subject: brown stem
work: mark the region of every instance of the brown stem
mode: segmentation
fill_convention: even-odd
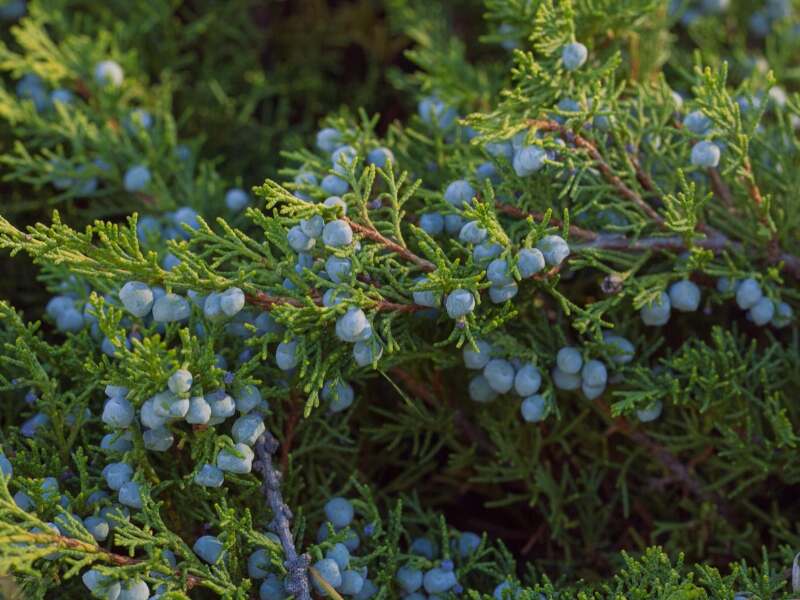
[[[418,256],[403,246],[385,236],[375,229],[360,224],[344,216],[344,219],[354,231],[371,240],[381,244],[391,251],[397,254],[408,261],[412,262],[425,271],[430,272],[435,270],[435,265],[427,260]]]
[[[303,302],[291,297],[277,296],[264,292],[256,292],[252,294],[244,294],[248,303],[266,310],[270,310],[276,306],[288,305],[298,307],[306,306]],[[373,307],[380,312],[390,312],[411,313],[425,310],[428,308],[420,305],[397,303],[383,300],[377,302]],[[317,306],[322,306],[321,299],[313,293],[310,297]]]

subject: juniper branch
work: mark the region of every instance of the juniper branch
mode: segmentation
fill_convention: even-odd
[[[280,487],[281,473],[272,465],[272,457],[277,451],[279,444],[271,433],[265,432],[258,439],[255,446],[255,452],[258,459],[257,467],[263,475],[262,491],[274,516],[270,527],[279,537],[285,556],[284,566],[289,570],[285,588],[299,600],[311,600],[307,571],[310,564],[310,557],[307,553],[298,555],[290,527],[291,511],[282,498]]]

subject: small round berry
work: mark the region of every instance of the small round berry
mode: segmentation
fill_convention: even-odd
[[[744,310],[752,308],[763,296],[762,289],[756,280],[752,278],[747,278],[741,282],[736,291],[736,301],[739,307]]]
[[[754,324],[761,326],[765,325],[771,321],[775,313],[775,305],[772,300],[767,297],[762,296],[762,298],[751,307],[748,312],[748,315]]]
[[[484,368],[491,359],[492,346],[489,343],[482,340],[474,340],[477,347],[476,351],[470,343],[465,345],[462,352],[464,363],[467,369],[480,370]]]
[[[636,415],[641,422],[650,422],[656,420],[661,414],[664,406],[660,400],[655,400],[644,408],[636,411]]]
[[[429,235],[434,236],[441,234],[443,232],[445,224],[445,219],[441,213],[435,212],[430,212],[428,213],[424,213],[420,216],[419,223],[420,228]]]
[[[95,79],[101,86],[110,85],[114,87],[119,87],[122,83],[124,79],[124,74],[123,70],[119,64],[112,60],[107,60],[99,62],[95,67],[94,72]]]
[[[229,317],[232,317],[239,313],[244,307],[245,303],[245,296],[242,290],[237,287],[231,287],[220,294],[219,299],[220,308],[225,315]]]
[[[186,423],[200,425],[207,424],[211,417],[211,406],[203,396],[195,396],[190,399],[190,405],[185,417]]]
[[[207,487],[217,488],[221,486],[224,480],[224,473],[220,469],[213,465],[206,463],[194,477],[194,482],[200,486]]]
[[[518,286],[515,281],[500,285],[494,285],[489,288],[489,296],[492,303],[499,304],[509,301],[517,295],[518,291]]]
[[[394,161],[394,155],[390,149],[383,147],[379,147],[370,151],[367,156],[367,164],[373,164],[379,168],[385,168],[387,164]]]
[[[175,394],[180,394],[188,392],[191,388],[193,381],[193,376],[187,369],[178,369],[172,374],[168,380],[168,388]]]
[[[465,180],[457,180],[450,183],[447,187],[444,194],[444,200],[456,208],[463,208],[470,203],[475,195],[475,189]]]
[[[319,149],[328,154],[332,153],[342,144],[341,139],[341,134],[337,129],[328,127],[319,130],[316,136],[316,144]]]
[[[568,346],[560,349],[557,354],[556,361],[558,368],[563,372],[567,374],[575,374],[579,373],[583,365],[583,359],[580,352],[577,348]]]
[[[350,596],[354,596],[360,593],[364,586],[364,579],[362,575],[356,571],[352,570],[346,570],[342,572],[342,582],[338,591],[342,594]]]
[[[453,236],[458,234],[463,226],[465,221],[461,215],[452,213],[444,215],[444,224],[445,232],[449,235]]]
[[[155,300],[152,310],[152,316],[154,321],[159,322],[171,322],[180,321],[188,318],[191,313],[191,307],[188,301],[183,297],[173,293],[169,293]]]
[[[121,586],[119,582],[113,580],[109,577],[100,573],[94,569],[90,569],[83,574],[81,578],[85,586],[95,596],[112,600],[116,600],[120,597]]]
[[[496,184],[502,181],[493,162],[485,162],[476,167],[475,176],[478,181],[483,181],[487,179]]]
[[[441,568],[435,568],[426,572],[423,579],[423,586],[428,594],[442,593],[451,589],[457,582],[455,574],[451,571],[445,570]]]
[[[305,252],[311,250],[314,246],[316,240],[306,235],[300,226],[293,226],[287,233],[287,241],[290,247],[296,252]]]
[[[102,542],[106,540],[110,531],[110,527],[108,521],[98,516],[93,515],[85,518],[83,522],[84,526],[97,541]]]
[[[346,498],[340,497],[331,498],[325,505],[324,510],[326,517],[333,525],[335,529],[339,530],[348,526],[352,521],[354,517],[354,510],[353,506]]]
[[[138,580],[127,580],[121,584],[121,590],[117,600],[148,600],[150,597],[150,590],[148,585],[144,581]]]
[[[670,286],[669,293],[672,308],[680,311],[689,312],[696,311],[699,305],[701,295],[699,287],[691,281],[684,280],[675,283]]]
[[[349,185],[347,181],[336,175],[329,174],[322,179],[320,186],[325,193],[332,197],[338,197],[346,193],[349,189]],[[329,206],[327,199],[325,205]],[[346,212],[346,205],[345,207],[345,214]]]
[[[265,426],[263,416],[257,413],[252,413],[240,417],[235,421],[232,427],[231,434],[235,442],[242,443],[252,446],[265,430]]]
[[[122,485],[118,493],[118,501],[122,504],[128,507],[138,509],[142,509],[142,501],[139,483],[132,481],[128,481]]]
[[[497,258],[491,261],[486,269],[486,275],[488,280],[495,285],[506,285],[513,282],[511,275],[508,268],[508,264],[506,260]]]
[[[529,363],[522,366],[516,373],[514,380],[514,388],[516,393],[523,397],[531,396],[537,392],[541,385],[541,374],[538,368]]]
[[[501,583],[494,589],[493,594],[494,600],[513,600],[519,596],[519,591],[518,586],[507,581]]]
[[[513,157],[512,165],[515,172],[519,177],[527,177],[540,170],[545,165],[546,154],[545,150],[539,146],[525,146],[516,151]]]
[[[342,582],[342,577],[339,567],[335,561],[331,559],[326,558],[315,562],[314,567],[321,577],[333,588],[339,588]],[[322,590],[321,586],[314,579],[314,584],[318,589]]]
[[[691,152],[691,161],[692,165],[702,168],[713,168],[718,166],[720,160],[721,152],[719,146],[709,141],[701,141],[694,145]]]
[[[335,386],[331,386],[331,382],[326,382],[323,386],[321,393],[322,399],[329,403],[330,410],[334,412],[340,412],[350,407],[354,400],[354,390],[347,382],[337,382]]]
[[[216,466],[223,471],[238,474],[246,474],[251,472],[254,455],[252,450],[246,444],[240,443],[236,443],[232,449],[225,448],[218,453],[216,461]]]
[[[581,377],[577,374],[567,373],[556,367],[552,372],[552,377],[554,385],[559,389],[569,391],[577,390],[581,385]]]
[[[205,562],[209,564],[215,564],[220,558],[223,553],[223,546],[219,539],[215,536],[205,535],[197,539],[193,547],[193,551]]]
[[[661,326],[665,324],[669,321],[671,310],[671,302],[668,295],[662,291],[653,302],[646,304],[641,308],[640,315],[645,325],[652,326]]]
[[[342,571],[349,565],[350,557],[350,553],[346,546],[341,543],[337,543],[326,552],[325,557],[334,560]]]
[[[485,240],[488,234],[486,230],[480,226],[480,224],[476,221],[471,221],[464,224],[459,233],[459,240],[464,243],[473,244],[479,244]]]
[[[597,360],[589,360],[584,365],[581,372],[583,383],[589,386],[596,387],[605,386],[608,378],[607,374],[607,370],[604,364]]]
[[[367,339],[369,336],[364,337],[368,331],[371,332],[371,328],[368,320],[364,312],[359,307],[350,307],[346,313],[337,319],[335,330],[338,338],[346,342],[353,343]]]
[[[609,334],[604,334],[604,340],[606,344],[614,347],[614,353],[611,360],[618,364],[627,364],[633,360],[635,352],[635,347],[630,341],[623,337]]]
[[[710,129],[712,124],[710,120],[704,115],[702,111],[697,110],[690,113],[683,119],[683,126],[690,131],[698,135],[705,135]]]
[[[225,199],[225,203],[228,209],[233,212],[239,212],[245,208],[250,202],[250,197],[245,191],[239,188],[231,188],[226,192]]]
[[[154,295],[152,290],[147,284],[137,281],[129,281],[123,285],[118,294],[121,301],[126,310],[136,317],[143,317],[149,314],[154,302]]]
[[[414,538],[408,552],[433,560],[436,557],[437,549],[433,541],[425,537]]]
[[[119,491],[124,484],[132,479],[134,473],[132,467],[126,463],[119,462],[115,463],[110,463],[103,468],[102,475],[109,488],[115,491]]]
[[[497,397],[497,392],[493,389],[484,375],[479,375],[470,380],[468,388],[468,392],[471,400],[480,403],[489,403]]]
[[[458,550],[460,556],[465,557],[472,555],[479,547],[481,543],[481,537],[475,533],[471,532],[462,532],[459,537],[458,542]]]
[[[340,175],[347,175],[348,167],[352,165],[357,156],[357,151],[352,146],[346,145],[338,148],[331,153],[331,159],[333,166],[333,170]]]
[[[459,319],[471,313],[475,307],[475,299],[472,293],[464,289],[456,289],[448,295],[445,304],[448,315],[453,319]]]
[[[432,125],[436,125],[442,130],[450,127],[457,118],[457,114],[455,110],[449,107],[436,97],[430,96],[420,101],[418,105],[418,112],[421,119],[427,124]]]
[[[514,368],[509,361],[500,358],[496,358],[489,361],[483,370],[483,374],[491,388],[496,392],[501,394],[509,392],[514,384],[515,374]]]
[[[716,283],[716,288],[719,293],[724,294],[735,293],[739,286],[739,282],[735,279],[733,279],[723,276],[718,279]]]
[[[525,398],[521,404],[520,411],[523,419],[527,422],[540,422],[544,417],[546,406],[546,401],[544,397],[538,394],[534,394]]]
[[[793,311],[790,305],[785,302],[778,302],[775,308],[774,315],[771,321],[771,325],[777,328],[783,328],[790,324],[793,318]]]
[[[298,342],[293,339],[289,341],[282,342],[277,346],[275,355],[276,363],[279,369],[286,371],[290,370],[297,366],[299,358],[297,355],[297,350]]]
[[[581,389],[586,398],[590,400],[593,400],[598,397],[604,392],[606,388],[606,384],[596,385],[591,385],[584,379],[581,384]]]
[[[349,278],[352,270],[352,264],[351,259],[332,255],[327,258],[325,265],[325,270],[328,274],[334,283],[341,283]]]
[[[418,590],[422,586],[423,578],[423,573],[418,569],[405,566],[404,567],[400,567],[395,575],[395,580],[406,593],[410,594]]]
[[[353,347],[353,356],[357,365],[363,367],[371,365],[381,358],[383,351],[383,347],[378,343],[371,340],[357,342]]]
[[[585,45],[578,42],[573,42],[564,46],[562,50],[562,62],[566,70],[571,71],[579,69],[586,61],[588,57],[588,51]]]
[[[174,437],[170,431],[164,427],[160,427],[155,429],[151,429],[144,431],[142,436],[143,440],[143,444],[146,449],[157,452],[164,452],[171,447],[174,441]]]
[[[570,249],[566,241],[558,235],[546,235],[537,243],[537,247],[541,252],[547,265],[554,266],[560,265],[570,254]]]
[[[313,215],[312,217],[300,221],[299,226],[303,233],[310,238],[315,239],[319,238],[322,234],[324,226],[324,220],[321,215]]]
[[[325,224],[322,235],[323,242],[327,245],[333,247],[342,247],[347,246],[353,242],[353,233],[349,223],[338,219]]]
[[[501,245],[490,241],[486,241],[474,247],[473,252],[473,258],[474,262],[480,265],[487,263],[501,254],[503,250]]]
[[[149,169],[143,165],[137,165],[129,168],[125,173],[123,179],[123,186],[126,191],[131,192],[139,192],[145,189],[149,184],[151,180],[151,175]]]
[[[537,248],[522,248],[517,255],[517,267],[522,278],[526,279],[538,273],[544,269],[546,264],[545,258],[542,252]]]

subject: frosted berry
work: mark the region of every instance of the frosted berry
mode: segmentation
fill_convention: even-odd
[[[237,287],[231,287],[220,294],[219,301],[222,312],[229,317],[233,317],[243,309],[245,304],[245,296],[242,290]]]
[[[337,320],[335,329],[337,337],[343,341],[353,343],[364,340],[365,333],[369,331],[370,325],[365,313],[359,308],[355,307],[350,307],[346,313]]]
[[[521,403],[520,410],[523,419],[527,422],[540,422],[544,417],[546,406],[546,401],[544,397],[538,394],[534,394],[525,398]]]
[[[607,370],[604,364],[597,360],[589,360],[583,366],[581,373],[584,384],[595,387],[604,386],[607,382]]]
[[[303,233],[310,238],[315,239],[321,237],[325,223],[321,215],[314,215],[308,219],[301,220],[299,226]]]
[[[331,160],[333,165],[333,169],[337,174],[346,175],[347,169],[354,161],[357,155],[356,150],[351,146],[348,145],[337,148],[331,155]]]
[[[287,233],[287,241],[290,247],[296,252],[304,252],[310,250],[315,245],[315,239],[306,235],[300,226],[293,226]]]
[[[481,542],[481,537],[475,533],[471,532],[462,532],[459,537],[458,542],[458,550],[460,556],[465,557],[472,555],[479,547]]]
[[[691,281],[683,280],[672,284],[669,289],[669,294],[671,307],[677,310],[685,312],[691,312],[696,311],[699,306],[701,295],[699,287]]]
[[[664,406],[660,400],[655,400],[644,408],[636,411],[636,415],[641,422],[651,422],[658,418],[661,414]]]
[[[537,243],[537,247],[541,252],[547,265],[554,266],[560,265],[570,254],[570,249],[566,241],[558,235],[546,235]]]
[[[510,391],[514,383],[515,375],[515,370],[509,361],[500,358],[496,358],[489,361],[483,371],[483,374],[491,388],[496,392],[501,394]]]
[[[342,582],[342,578],[340,570],[336,562],[331,559],[326,558],[315,562],[314,567],[321,577],[333,588],[338,588]],[[318,589],[322,590],[321,586],[314,579],[314,584]]]
[[[193,481],[200,486],[216,488],[221,486],[224,480],[224,473],[218,468],[210,464],[205,464],[195,476]]]
[[[552,372],[552,377],[555,387],[562,390],[569,391],[577,390],[581,385],[581,379],[579,375],[575,374],[567,373],[556,367]]]
[[[190,399],[190,404],[189,409],[185,417],[186,423],[200,425],[207,424],[211,417],[211,407],[204,397],[200,396],[195,396]]]
[[[96,540],[101,542],[106,540],[110,531],[109,522],[98,516],[93,515],[85,518],[83,522],[84,526]]]
[[[435,308],[439,307],[441,303],[441,296],[438,292],[431,290],[418,290],[411,293],[415,304],[422,306],[425,306]],[[416,279],[416,283],[421,284],[425,284],[428,280],[425,276]]]
[[[545,150],[539,146],[526,146],[519,149],[514,155],[512,165],[515,172],[519,177],[527,177],[540,170],[545,165],[546,154]]]
[[[596,385],[591,385],[584,379],[581,384],[581,389],[585,397],[590,400],[593,400],[598,397],[604,392],[606,388],[606,384]]]
[[[741,309],[746,310],[751,308],[762,298],[763,294],[761,287],[755,279],[751,278],[747,278],[741,282],[736,291],[736,302]]]
[[[343,247],[349,245],[353,240],[353,233],[349,224],[342,220],[335,220],[326,224],[323,229],[322,238],[325,244],[332,247]]]
[[[433,541],[426,537],[418,537],[413,540],[409,550],[410,553],[422,556],[431,560],[435,559],[437,552],[437,548]]]
[[[420,228],[429,235],[434,236],[441,234],[443,232],[445,224],[445,219],[441,213],[433,212],[428,213],[424,213],[420,215],[419,224]]]
[[[627,364],[633,360],[635,352],[635,348],[630,341],[623,337],[609,334],[605,334],[604,339],[605,343],[614,347],[614,351],[611,360],[618,364]]]
[[[705,135],[710,129],[712,124],[709,118],[704,115],[703,112],[698,110],[690,113],[683,119],[683,124],[686,129],[698,135]]]
[[[464,363],[467,369],[478,370],[483,369],[491,359],[492,346],[488,342],[481,340],[475,340],[475,345],[477,346],[477,350],[473,348],[471,344],[465,344],[462,351]]]
[[[718,166],[721,153],[719,146],[709,141],[701,141],[694,145],[691,152],[691,161],[692,165],[702,168],[713,168]]]
[[[349,278],[352,268],[352,263],[350,259],[333,255],[332,255],[327,258],[325,265],[325,269],[333,283],[341,283]]]
[[[94,596],[108,600],[117,600],[120,595],[121,586],[119,582],[115,581],[108,576],[104,575],[93,569],[90,569],[83,574],[81,578],[85,586]]]
[[[175,394],[180,394],[188,392],[191,388],[193,381],[193,376],[187,369],[178,369],[168,378],[168,388]]]
[[[139,192],[145,189],[149,184],[151,180],[151,175],[149,169],[143,165],[137,165],[128,169],[125,173],[123,179],[123,186],[126,191],[131,192]]]
[[[423,573],[418,569],[410,567],[400,567],[395,575],[395,580],[406,593],[410,594],[418,590],[422,586],[423,578]]]
[[[462,208],[471,203],[472,199],[475,195],[475,189],[465,180],[457,180],[450,183],[447,187],[444,193],[444,200],[456,208]]]
[[[509,301],[517,295],[518,291],[518,286],[515,281],[500,285],[494,285],[489,288],[489,296],[492,303],[499,304]]]
[[[498,258],[491,261],[486,269],[486,276],[489,281],[496,285],[504,285],[514,282],[509,272],[507,260]]]
[[[336,208],[340,209],[341,214],[346,215],[348,207],[346,203],[340,196],[336,195],[331,195],[323,201],[323,205],[329,208]]]
[[[347,499],[340,497],[336,497],[329,500],[324,506],[324,510],[327,520],[333,524],[334,528],[338,530],[348,526],[352,522],[354,515],[354,509],[352,505]]]
[[[562,50],[562,62],[566,70],[571,71],[579,69],[586,61],[588,57],[588,51],[585,45],[578,42],[573,42],[564,46]]]
[[[558,368],[563,372],[567,374],[575,374],[579,373],[583,365],[583,359],[581,353],[577,348],[567,346],[560,349],[557,354],[556,361]]]
[[[475,299],[472,293],[464,289],[456,289],[448,295],[445,304],[448,315],[453,319],[459,319],[471,313],[475,307]]]
[[[293,340],[282,342],[277,346],[275,356],[276,363],[279,369],[286,371],[290,370],[297,366],[298,362],[297,350],[298,342],[293,339]]]
[[[523,397],[531,396],[537,392],[541,385],[541,374],[538,368],[532,364],[528,363],[519,368],[516,373],[514,379],[514,389],[516,393]]]
[[[341,144],[341,134],[337,129],[328,127],[319,130],[316,136],[316,144],[319,149],[328,154],[333,153]]]
[[[523,280],[538,273],[544,269],[546,262],[543,253],[537,248],[522,248],[517,255],[517,267]]]
[[[342,594],[352,596],[358,594],[363,589],[364,583],[364,579],[361,574],[353,570],[347,570],[342,572],[342,583],[341,583],[338,591]]]
[[[346,546],[341,543],[337,543],[326,552],[325,557],[334,560],[342,571],[349,565],[350,557],[350,553]]]
[[[329,174],[322,179],[320,186],[325,193],[332,197],[339,197],[347,192],[349,188],[348,182],[337,175]]]
[[[180,321],[188,318],[191,313],[191,307],[188,301],[183,297],[173,293],[168,293],[156,300],[153,305],[152,314],[154,321],[159,322],[171,322]]]
[[[118,501],[122,504],[128,507],[138,509],[142,509],[142,501],[139,484],[136,482],[130,481],[123,484],[118,493]]]
[[[115,491],[119,491],[124,484],[132,479],[133,473],[132,467],[126,463],[117,462],[119,463],[111,463],[104,467],[102,474],[109,488]]]
[[[193,547],[193,551],[205,562],[209,564],[215,564],[219,559],[223,552],[223,545],[217,537],[209,535],[204,535],[197,539]]]
[[[455,574],[451,571],[440,568],[435,568],[426,572],[423,579],[423,586],[429,594],[443,593],[451,589],[457,582]]]
[[[225,203],[228,209],[234,212],[239,212],[245,208],[250,202],[250,197],[245,191],[239,188],[232,188],[227,191],[225,197]]]
[[[381,358],[383,352],[383,348],[379,343],[375,343],[371,341],[359,341],[353,347],[353,356],[357,365],[362,367],[370,365]]]
[[[255,444],[260,435],[265,432],[265,427],[263,417],[259,414],[253,413],[238,418],[233,424],[231,432],[234,441],[244,443],[251,446]]]
[[[774,314],[770,324],[777,328],[783,328],[790,324],[793,318],[793,311],[790,305],[784,302],[778,302],[775,308]]]
[[[652,326],[661,326],[665,324],[669,321],[671,310],[671,302],[668,295],[662,291],[655,300],[643,306],[640,311],[641,318],[645,325]]]
[[[236,443],[233,449],[222,449],[217,456],[216,465],[222,471],[239,474],[245,474],[250,473],[254,456],[253,451],[246,445],[242,443]]]
[[[144,431],[142,435],[144,448],[156,452],[164,452],[171,447],[174,441],[174,437],[170,431],[164,427],[161,427]]]
[[[468,388],[468,392],[471,400],[480,403],[489,403],[497,397],[497,392],[493,389],[484,375],[479,375],[470,380]]]
[[[418,113],[421,119],[427,124],[432,125],[436,125],[441,129],[446,129],[450,127],[456,119],[457,115],[454,109],[449,107],[436,97],[430,96],[420,101],[418,105]]]
[[[124,74],[123,70],[118,63],[112,60],[106,60],[99,63],[95,66],[94,73],[95,80],[101,85],[110,85],[114,87],[119,87],[122,83],[124,79]]]
[[[459,240],[464,243],[473,244],[479,244],[485,240],[487,236],[487,231],[483,228],[480,225],[477,221],[471,221],[464,224],[459,233]]]
[[[119,298],[126,310],[136,317],[143,317],[149,314],[152,308],[154,301],[154,295],[152,290],[147,284],[137,281],[129,281],[123,285],[119,292]]]
[[[373,164],[377,167],[381,168],[385,168],[388,162],[394,162],[394,155],[390,149],[383,147],[379,147],[370,151],[367,156],[367,161],[369,164]]]
[[[451,214],[453,213],[444,215],[444,226],[445,230],[448,235],[456,235],[459,233],[465,222],[462,216],[458,214]]]
[[[771,321],[775,313],[775,305],[772,300],[767,297],[762,296],[762,298],[751,307],[748,312],[748,315],[754,324],[761,326],[765,325]]]

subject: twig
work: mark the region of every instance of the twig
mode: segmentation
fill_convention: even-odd
[[[258,459],[257,467],[263,475],[263,482],[262,489],[274,517],[269,527],[278,535],[285,557],[284,565],[287,569],[288,573],[285,584],[286,590],[299,600],[311,600],[309,584],[307,573],[311,560],[309,554],[298,555],[290,527],[291,511],[282,498],[280,487],[280,472],[272,465],[272,458],[278,448],[279,444],[272,434],[267,431],[260,436],[255,445],[255,452]]]
[[[502,213],[507,214],[516,218],[523,218],[532,217],[541,221],[544,217],[544,213],[533,211],[526,211],[512,205],[498,202],[495,205],[496,210]],[[598,235],[596,232],[570,224],[569,229],[570,236],[587,240],[595,239]],[[563,222],[559,219],[551,217],[549,222],[557,227],[563,226]]]
[[[288,306],[302,307],[306,305],[302,302],[294,298],[281,296],[277,296],[264,292],[258,292],[251,294],[245,294],[246,301],[250,304],[264,309],[269,310],[277,306],[290,305]],[[404,304],[381,300],[375,303],[373,307],[380,312],[390,312],[411,313],[426,310],[428,307],[415,304]],[[322,306],[322,301],[317,295],[313,294],[310,297],[315,305]]]
[[[386,237],[375,229],[359,224],[344,216],[344,220],[348,223],[353,230],[365,237],[383,245],[388,249],[405,259],[412,262],[425,271],[430,272],[435,270],[435,265],[429,261],[418,256],[400,244]]]

